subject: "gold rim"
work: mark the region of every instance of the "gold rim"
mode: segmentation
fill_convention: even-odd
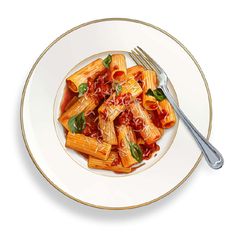
[[[157,30],[161,32],[169,37],[181,46],[190,57],[193,61],[197,67],[201,75],[205,85],[207,91],[209,103],[210,117],[209,125],[208,130],[207,139],[209,139],[211,131],[212,125],[212,100],[208,84],[204,74],[200,66],[197,61],[187,48],[179,41],[173,36],[167,32],[160,28],[151,24],[141,21],[132,19],[124,18],[104,18],[106,19],[101,19],[88,22],[75,27],[71,29],[64,33],[52,42],[41,54],[33,65],[27,77],[23,90],[21,99],[20,112],[20,117],[21,129],[24,142],[27,150],[32,160],[36,167],[43,176],[49,183],[66,196],[78,202],[88,206],[102,209],[111,210],[123,210],[136,208],[148,205],[161,199],[165,197],[171,193],[184,183],[197,167],[203,155],[201,154],[191,170],[175,187],[161,196],[157,198],[147,202],[141,204],[124,207],[110,207],[102,206],[91,204],[87,202],[82,201],[72,196],[64,191],[49,179],[37,163],[31,151],[26,138],[23,120],[23,112],[24,100],[27,87],[34,70],[39,62],[49,49],[60,40],[67,35],[72,32],[88,25],[97,23],[105,21],[125,21],[132,22],[148,26]]]

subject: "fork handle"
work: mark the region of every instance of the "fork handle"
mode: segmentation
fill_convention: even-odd
[[[223,158],[220,152],[202,135],[191,122],[186,116],[176,103],[169,91],[167,87],[168,86],[160,86],[164,93],[167,98],[177,114],[182,120],[183,122],[191,133],[194,138],[198,144],[204,155],[206,160],[210,167],[214,169],[218,169],[222,167],[224,162]]]

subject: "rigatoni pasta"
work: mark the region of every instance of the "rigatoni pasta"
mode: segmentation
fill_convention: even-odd
[[[127,78],[127,73],[126,60],[124,55],[120,54],[114,54],[113,53],[112,58],[110,65],[111,76],[114,81],[120,81],[118,82],[125,81]]]
[[[79,99],[64,112],[59,118],[60,123],[69,131],[68,122],[71,117],[83,112],[87,115],[90,111],[94,110],[98,103],[97,103],[96,99],[92,96],[84,96]]]
[[[159,130],[153,123],[149,116],[147,111],[144,109],[140,103],[136,101],[130,105],[131,111],[133,115],[134,119],[134,122],[137,123],[137,127],[139,123],[140,125],[140,127],[138,131],[139,131],[142,137],[147,144],[151,144],[156,142],[156,141],[160,139],[161,135],[160,131]]]
[[[103,116],[99,115],[99,127],[101,131],[102,136],[104,141],[112,145],[117,145],[117,139],[115,131],[114,122],[102,117]]]
[[[79,87],[82,83],[86,83],[88,78],[92,78],[94,80],[98,75],[103,73],[106,69],[103,64],[103,60],[101,59],[97,59],[73,74],[66,79],[67,85],[73,92],[78,92]]]
[[[143,107],[148,110],[156,110],[158,106],[158,102],[155,98],[155,97],[147,95],[147,92],[149,89],[154,90],[157,88],[157,77],[155,72],[151,70],[147,70],[142,72],[143,91],[143,97],[142,104],[143,102]]]
[[[99,107],[98,111],[106,116],[109,120],[114,121],[120,113],[124,111],[126,109],[126,105],[129,103],[133,96],[133,98],[134,98],[138,96],[142,93],[142,89],[138,82],[134,79],[132,78],[127,81],[121,85],[121,90],[119,96],[115,93],[114,93]]]
[[[141,82],[142,78],[142,72],[145,71],[144,67],[140,65],[135,65],[137,66],[133,66],[127,69],[127,77],[130,78],[134,78],[138,81],[140,80]]]
[[[118,150],[122,163],[124,167],[129,167],[137,163],[138,162],[132,155],[130,146],[132,143],[136,143],[136,138],[133,129],[129,126],[123,125],[121,125],[117,127],[118,139]]]
[[[111,145],[104,142],[99,142],[94,138],[89,137],[82,134],[74,134],[70,132],[69,131],[66,137],[66,147],[70,148],[77,151],[90,155],[102,160],[107,160],[111,150]]]
[[[130,167],[124,167],[120,161],[120,158],[118,153],[113,151],[111,151],[109,156],[107,160],[101,160],[91,156],[89,156],[88,161],[88,167],[91,168],[97,169],[108,170],[113,171],[117,173],[128,173],[132,172],[132,168]]]
[[[88,161],[88,168],[112,171],[116,173],[121,173],[128,174],[143,165],[143,160],[149,160],[160,148],[156,142],[164,135],[164,129],[172,127],[176,122],[176,117],[173,109],[158,86],[158,79],[154,71],[148,70],[139,65],[127,68],[125,56],[121,54],[108,55],[105,59],[98,59],[79,70],[66,79],[66,85],[61,104],[61,113],[58,120],[64,128],[66,141],[65,146],[78,152],[86,156]]]
[[[160,102],[159,101],[159,105],[157,111],[160,118],[160,121],[163,128],[170,128],[175,125],[176,121],[176,116],[174,111],[171,105],[167,99],[165,99]]]

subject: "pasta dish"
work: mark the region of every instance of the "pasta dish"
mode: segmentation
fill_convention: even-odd
[[[173,109],[160,88],[158,88],[158,78],[155,72],[151,70],[147,70],[143,67],[139,65],[127,68],[125,56],[121,54],[108,55],[105,59],[99,58],[77,71],[66,79],[66,85],[60,108],[61,113],[58,119],[65,131],[66,142],[65,146],[82,154],[87,158],[89,168],[108,170],[118,173],[130,173],[144,164],[142,160],[149,160],[160,148],[157,142],[164,134],[164,130],[172,127],[176,122],[176,116]]]

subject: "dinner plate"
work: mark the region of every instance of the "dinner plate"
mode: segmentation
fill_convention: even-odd
[[[174,127],[166,131],[164,136],[158,143],[161,149],[153,157],[137,170],[129,174],[118,174],[106,171],[89,169],[86,161],[81,155],[65,148],[65,139],[63,130],[57,119],[60,112],[60,103],[65,85],[65,79],[75,71],[97,58],[104,58],[109,53],[122,53],[126,55],[128,66],[135,65],[127,52],[137,46],[141,46],[164,68],[171,81],[169,85],[172,94],[182,109],[205,137],[209,138],[212,118],[210,94],[206,79],[197,61],[181,42],[165,31],[151,24],[135,20],[119,18],[111,18],[92,21],[73,28],[60,36],[46,48],[34,64],[29,74],[24,87],[21,105],[21,124],[23,137],[30,156],[38,169],[50,184],[67,196],[81,203],[98,208],[109,209],[128,209],[143,206],[156,201],[171,193],[187,179],[201,160],[201,152],[191,135],[180,120]]]

